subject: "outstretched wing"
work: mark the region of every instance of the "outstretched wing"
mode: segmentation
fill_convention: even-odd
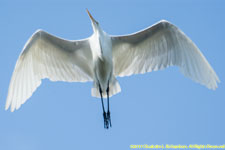
[[[210,89],[217,89],[217,82],[220,82],[216,74],[206,59],[194,43],[180,30],[177,27],[166,21],[163,20],[158,23],[144,30],[130,35],[120,36],[112,36],[112,47],[114,67],[114,74],[117,76],[128,76],[134,74],[140,74],[166,68],[169,66],[179,66],[181,71],[184,75],[201,84],[204,85]]]
[[[33,34],[26,44],[16,64],[11,80],[8,92],[8,95],[6,103],[6,111],[11,104],[11,111],[17,109],[28,99],[41,83],[41,79],[48,78],[52,81],[82,82],[90,81],[93,79],[92,70],[92,54],[90,48],[88,39],[76,41],[70,41],[61,39],[41,30],[39,30]]]

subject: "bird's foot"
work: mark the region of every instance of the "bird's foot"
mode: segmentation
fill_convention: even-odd
[[[110,111],[108,111],[107,114],[107,121],[110,126],[111,127],[112,127],[110,114]]]
[[[104,128],[108,129],[109,127],[108,119],[107,116],[106,112],[103,112],[104,124]]]

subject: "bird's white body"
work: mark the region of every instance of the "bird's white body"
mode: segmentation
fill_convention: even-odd
[[[93,68],[94,78],[94,84],[98,85],[97,84],[99,83],[101,85],[102,91],[106,91],[108,82],[110,81],[112,76],[113,76],[113,72],[112,51],[112,45],[111,38],[104,32],[99,28],[100,29],[96,29],[96,30],[89,40],[91,51],[92,49],[93,60],[93,64],[94,64]]]
[[[107,34],[102,30],[97,21],[89,14],[91,19],[94,32],[92,36],[86,39],[72,41],[59,38],[41,30],[36,31],[25,45],[23,50],[16,64],[14,72],[10,83],[6,106],[7,110],[11,105],[11,112],[19,108],[28,99],[41,83],[42,79],[47,78],[53,81],[82,82],[93,81],[92,96],[97,97],[109,97],[120,92],[120,86],[116,79],[117,76],[129,76],[133,74],[141,74],[166,68],[170,66],[178,66],[184,75],[201,84],[211,89],[216,89],[219,79],[214,71],[206,59],[195,44],[179,29],[175,26],[167,21],[163,20],[146,29],[129,35],[117,36],[112,36]],[[103,120],[109,120],[110,117],[105,116]],[[108,87],[109,89],[107,94]]]

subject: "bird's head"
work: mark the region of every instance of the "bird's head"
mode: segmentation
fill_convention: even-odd
[[[101,29],[100,28],[99,24],[93,17],[88,10],[87,8],[86,10],[91,20],[94,31]]]

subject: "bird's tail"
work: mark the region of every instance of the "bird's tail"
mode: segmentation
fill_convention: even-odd
[[[121,93],[121,89],[119,83],[115,77],[113,76],[109,85],[109,97],[110,97],[114,95],[119,93],[120,91]],[[101,98],[99,91],[99,87],[97,83],[95,82],[94,81],[93,87],[91,92],[93,97]],[[102,94],[103,98],[107,98],[107,94],[106,91],[102,91],[104,92]]]

